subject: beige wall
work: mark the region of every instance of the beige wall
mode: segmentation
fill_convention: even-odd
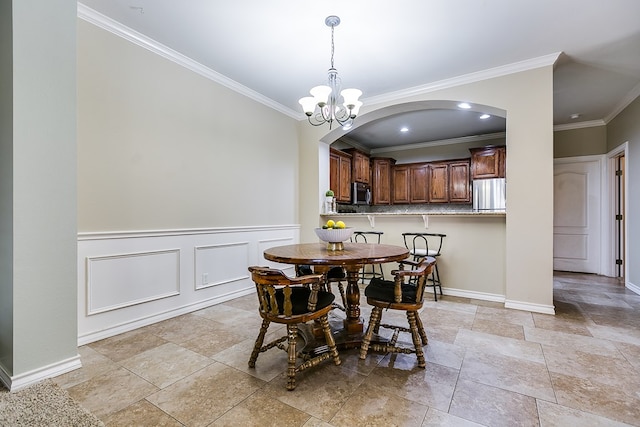
[[[78,232],[149,230],[287,224],[296,224],[299,186],[296,121],[274,110],[215,83],[185,68],[82,20],[78,22]]]
[[[612,120],[607,126],[607,137],[608,151],[613,150],[628,141],[628,158],[626,158],[626,167],[628,183],[627,190],[628,209],[626,218],[628,242],[628,252],[625,257],[629,272],[626,282],[633,284],[636,288],[640,288],[640,239],[636,238],[640,235],[640,197],[638,193],[640,188],[640,97],[638,97],[625,109]]]
[[[397,104],[430,100],[461,100],[490,106],[506,111],[507,121],[506,139],[507,151],[508,212],[506,220],[505,262],[496,268],[505,270],[507,305],[538,307],[543,311],[553,306],[552,258],[553,248],[552,238],[553,214],[553,180],[552,65],[540,68],[452,88],[409,97],[392,103]],[[316,205],[315,209],[308,208],[301,212],[301,241],[316,241],[313,229],[319,223],[317,202],[318,194],[301,195],[301,205]],[[301,129],[300,146],[307,146],[318,141],[318,129],[307,126]],[[364,123],[366,115],[392,104],[365,105],[359,124]],[[334,131],[327,139],[336,139],[341,136],[340,131]]]
[[[554,132],[554,158],[572,157],[605,154],[607,151],[607,128],[604,126],[591,127]]]

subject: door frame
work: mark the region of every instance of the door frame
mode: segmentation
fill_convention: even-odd
[[[624,233],[624,248],[625,258],[628,258],[628,196],[629,192],[628,188],[628,170],[629,166],[628,145],[628,140],[622,144],[609,151],[606,155],[607,156],[605,177],[605,187],[608,193],[604,199],[605,210],[603,214],[604,221],[603,222],[606,226],[603,231],[603,248],[605,251],[603,254],[603,274],[610,277],[616,277],[615,251],[616,233],[615,217],[616,213],[616,181],[615,172],[617,167],[616,158],[620,155],[624,155],[625,159],[625,173],[623,177],[625,191],[624,194],[624,205],[623,218],[625,222]],[[625,287],[629,289],[628,274],[628,259],[624,259],[624,275]]]

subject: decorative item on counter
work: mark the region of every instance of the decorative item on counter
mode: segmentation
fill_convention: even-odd
[[[324,213],[327,214],[332,214],[336,213],[336,207],[334,193],[334,192],[330,189],[326,191],[325,196]]]
[[[343,242],[350,238],[354,231],[352,227],[346,227],[346,224],[342,221],[338,221],[328,220],[322,228],[316,228],[315,231],[320,240],[327,242],[327,249],[330,251],[339,251],[344,250],[344,246]]]

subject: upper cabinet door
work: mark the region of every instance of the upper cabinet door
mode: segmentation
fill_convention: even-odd
[[[351,156],[348,154],[337,150],[331,149],[329,158],[330,174],[330,187],[334,192],[334,196],[337,202],[347,203],[351,203]]]
[[[428,163],[423,164],[414,164],[410,165],[409,170],[410,182],[409,186],[410,196],[410,203],[428,203]]]
[[[471,155],[471,171],[472,179],[500,178],[505,176],[505,163],[506,151],[504,146],[500,147],[486,147],[470,149]]]
[[[358,150],[354,149],[347,149],[344,150],[352,155],[352,178],[353,182],[359,182],[361,183],[370,184],[370,178],[371,172],[370,163],[370,159],[368,155]]]
[[[393,190],[392,195],[392,203],[397,204],[404,204],[410,202],[409,191],[410,184],[409,171],[409,167],[404,165],[394,166],[392,174],[392,186]]]
[[[429,165],[429,203],[445,203],[449,202],[449,165],[446,163],[433,163]]]

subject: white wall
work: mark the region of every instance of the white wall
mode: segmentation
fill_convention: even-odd
[[[2,4],[2,64],[11,64],[1,71],[2,126],[2,176],[0,233],[2,265],[0,276],[0,295],[2,314],[0,318],[0,379],[11,389],[17,389],[48,375],[79,366],[76,344],[77,329],[76,312],[76,100],[75,95],[76,73],[76,2],[69,0],[50,2],[31,0],[10,1],[4,0]]]

